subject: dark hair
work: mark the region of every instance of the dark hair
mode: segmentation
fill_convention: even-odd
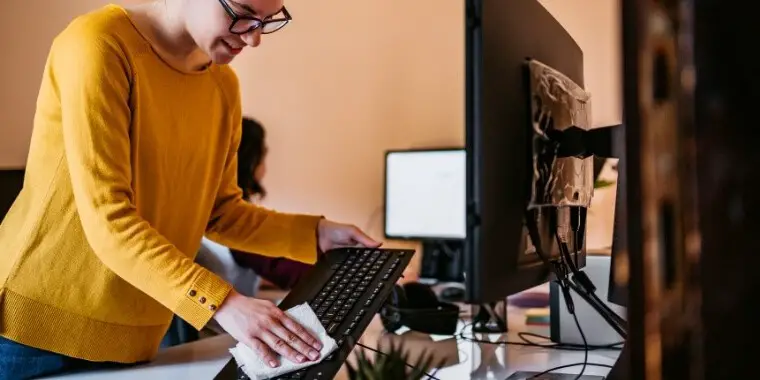
[[[244,117],[242,120],[242,134],[238,152],[238,184],[241,188],[246,199],[253,195],[265,196],[266,192],[262,185],[253,177],[253,171],[258,167],[262,160],[266,150],[265,141],[265,131],[261,123],[252,118]]]

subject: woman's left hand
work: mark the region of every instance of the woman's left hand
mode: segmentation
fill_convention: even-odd
[[[350,247],[363,247],[376,248],[382,244],[374,240],[354,225],[344,224],[331,221],[323,218],[318,225],[318,241],[319,247],[322,252],[326,252],[331,249]]]

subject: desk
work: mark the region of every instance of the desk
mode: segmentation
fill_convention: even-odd
[[[360,340],[364,345],[382,350],[390,341],[403,340],[410,351],[410,360],[413,361],[424,350],[435,352],[437,358],[445,360],[445,365],[434,376],[442,380],[453,379],[505,379],[516,371],[542,371],[557,366],[583,362],[584,353],[580,351],[565,351],[513,345],[488,345],[446,337],[430,336],[409,331],[394,335],[384,334],[380,320],[376,316]],[[158,379],[207,380],[213,379],[227,363],[231,356],[227,350],[237,343],[226,334],[163,350],[152,363],[127,369],[93,372],[53,377],[57,379],[84,380],[94,379],[103,380],[147,380]],[[510,332],[505,337],[491,336],[490,341],[520,341],[516,332],[528,331],[544,335],[548,333],[547,328],[527,327],[524,322],[524,315],[520,309],[510,307],[508,320]],[[613,365],[620,351],[610,350],[589,351],[589,362]],[[583,374],[604,376],[609,370],[603,367],[588,366]],[[564,373],[578,373],[582,366],[578,366],[557,371]],[[348,379],[344,366],[335,379]],[[460,329],[465,325],[460,322]]]

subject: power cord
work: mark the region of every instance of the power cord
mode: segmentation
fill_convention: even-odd
[[[612,368],[610,365],[590,362],[588,362],[588,351],[599,350],[620,350],[624,342],[620,342],[606,345],[589,345],[586,340],[585,335],[581,332],[585,345],[566,343],[561,343],[551,342],[551,338],[547,336],[530,332],[518,332],[517,335],[523,342],[503,341],[494,341],[479,339],[473,337],[469,337],[464,335],[467,329],[473,323],[467,323],[460,318],[463,325],[459,332],[455,333],[452,337],[458,340],[462,340],[480,344],[499,345],[512,345],[550,349],[576,351],[585,350],[584,362],[565,365],[552,368],[538,375],[542,375],[562,369],[585,364],[584,369],[578,377],[580,377],[585,370],[585,366],[592,366]],[[387,355],[387,354],[357,342],[357,345],[363,348],[382,355]],[[438,368],[431,374],[425,374],[430,379],[435,379]],[[529,337],[547,340],[547,342],[536,342],[528,338]],[[579,322],[576,315],[573,314],[577,326],[580,330]],[[404,363],[410,368],[417,369],[410,364]]]
[[[583,366],[580,372],[576,377],[576,380],[581,378],[586,369],[588,361],[588,343],[584,332],[580,324],[574,309],[574,303],[572,300],[572,296],[569,291],[570,287],[568,278],[566,276],[565,278],[556,280],[563,289],[563,293],[568,310],[573,317],[574,321],[583,341],[584,349],[584,357]],[[557,241],[561,254],[564,259],[565,263],[571,270],[574,277],[580,272],[572,258],[567,250],[567,245],[560,237],[559,233],[555,233],[555,237]],[[577,242],[578,234],[575,232],[574,244],[574,248],[577,248]],[[579,251],[575,250],[576,258]]]
[[[572,273],[572,281],[567,281],[568,286],[572,289],[595,309],[600,315],[624,340],[627,339],[627,322],[610,308],[607,304],[600,299],[596,293],[596,288],[591,279],[583,271],[579,269],[577,262],[579,250],[578,242],[581,240],[580,230],[580,226],[585,223],[585,217],[580,207],[571,207],[570,212],[570,228],[573,234],[573,247],[575,255],[575,262],[571,257],[567,243],[556,234],[558,247],[560,251],[561,256]]]
[[[498,345],[503,344],[528,346],[552,349],[579,350],[584,350],[584,362],[555,367],[531,377],[533,379],[554,371],[575,366],[582,365],[582,369],[575,379],[580,379],[588,366],[595,366],[613,368],[608,364],[588,363],[588,354],[590,350],[599,349],[616,349],[621,343],[599,346],[590,346],[576,314],[570,289],[574,291],[586,301],[622,336],[626,339],[625,321],[602,302],[595,293],[595,288],[592,281],[583,272],[579,270],[577,264],[570,255],[568,246],[556,232],[555,235],[560,253],[561,260],[551,260],[551,256],[545,255],[541,243],[539,231],[534,211],[526,210],[525,217],[526,226],[537,255],[555,276],[555,281],[560,287],[568,311],[572,316],[583,341],[583,345],[556,344],[543,344],[532,342],[524,337],[532,334],[527,333],[517,334],[524,342],[495,342],[465,337],[463,330],[457,334],[458,338],[472,342]],[[577,260],[579,233],[579,228],[582,216],[579,210],[571,209],[571,229],[574,233],[573,246],[575,250],[575,259]],[[362,347],[381,354],[386,354],[358,343]],[[571,282],[568,270],[573,274]],[[546,338],[536,334],[531,335]],[[414,369],[410,364],[406,364]],[[426,374],[430,378],[434,377]]]
[[[539,231],[534,211],[526,210],[525,217],[525,221],[528,231],[530,239],[535,249],[536,253],[539,257],[555,275],[555,282],[559,285],[563,295],[568,312],[572,315],[584,343],[584,360],[582,370],[574,379],[578,380],[584,373],[588,363],[588,353],[589,349],[587,340],[578,320],[575,311],[574,304],[570,290],[570,283],[567,268],[569,267],[574,275],[577,270],[567,250],[567,245],[561,239],[558,233],[555,234],[561,254],[562,260],[551,262],[551,256],[546,256],[541,243]]]
[[[592,350],[615,349],[620,349],[618,346],[622,345],[622,342],[608,345],[588,345],[585,335],[580,327],[580,324],[576,314],[572,314],[585,345],[554,343],[540,343],[531,341],[525,336],[531,336],[543,339],[549,340],[549,337],[538,334],[525,332],[517,334],[525,342],[497,341],[491,341],[471,338],[464,336],[464,331],[467,326],[458,334],[460,339],[480,344],[503,345],[513,345],[544,348],[549,349],[584,351],[584,362],[576,363],[554,367],[538,374],[532,376],[527,379],[536,379],[548,373],[563,369],[581,365],[583,367],[580,373],[574,379],[579,379],[585,372],[586,368],[589,366],[612,368],[612,365],[590,362],[588,360],[588,352]]]
[[[588,347],[588,343],[584,332],[580,324],[576,313],[573,313],[572,315],[575,323],[579,332],[581,336],[585,347],[584,352],[584,358],[583,365],[580,372],[576,378],[576,380],[581,378],[587,368],[589,351]]]
[[[378,350],[357,342],[356,345],[380,355],[388,356],[388,354]],[[432,374],[425,372],[427,371],[422,371],[427,378],[428,379],[437,380],[441,380],[434,376],[436,373],[438,369],[436,369]],[[411,364],[407,362],[403,363],[408,367],[413,370],[418,370],[420,369]]]
[[[574,379],[577,380],[581,378],[586,369],[588,362],[588,357],[589,349],[587,340],[584,332],[580,324],[576,312],[575,314],[574,303],[571,297],[567,283],[567,279],[563,279],[556,282],[561,286],[565,299],[565,301],[568,311],[573,317],[574,321],[583,341],[584,350],[584,357],[583,366],[580,372]],[[532,378],[537,378],[538,375],[531,377]]]

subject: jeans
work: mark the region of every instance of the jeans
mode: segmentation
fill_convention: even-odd
[[[174,316],[169,329],[162,340],[160,348],[161,347],[162,349],[199,340],[199,333],[193,326],[176,316]]]
[[[20,344],[0,336],[0,380],[17,380],[32,379],[44,376],[48,376],[71,372],[121,367],[126,365],[114,363],[98,363],[70,357]]]

